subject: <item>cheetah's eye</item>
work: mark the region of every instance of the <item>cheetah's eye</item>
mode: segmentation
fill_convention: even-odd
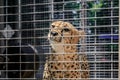
[[[64,28],[63,31],[68,32],[71,30],[67,28]]]

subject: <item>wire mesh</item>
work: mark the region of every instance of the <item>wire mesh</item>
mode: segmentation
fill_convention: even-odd
[[[118,60],[119,60],[118,55],[119,51],[118,50],[119,43],[118,45],[119,37],[119,0],[0,0],[0,53],[1,51],[0,58],[0,80],[15,80],[19,79],[23,80],[42,80],[45,65],[46,55],[51,54],[51,47],[47,39],[47,36],[50,29],[50,26],[51,22],[59,20],[63,21],[67,21],[74,25],[78,30],[84,29],[86,33],[84,43],[79,42],[78,46],[79,54],[82,53],[82,47],[86,50],[83,52],[87,55],[88,61],[90,68],[90,80],[118,80],[119,75]]]

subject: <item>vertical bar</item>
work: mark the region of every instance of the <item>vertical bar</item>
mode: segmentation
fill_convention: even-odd
[[[80,16],[81,20],[81,25],[84,31],[85,31],[85,26],[87,26],[87,21],[86,16],[87,18],[86,6],[87,6],[86,3],[88,1],[84,0],[81,0],[81,18]],[[86,46],[84,44],[82,48],[81,47],[82,52],[86,52],[85,51]],[[83,41],[82,39],[82,43],[83,45],[86,41],[85,42],[86,38],[85,37]]]
[[[1,55],[0,56],[1,56],[3,57],[5,55],[3,53],[4,53],[5,47],[4,48],[5,44],[5,40],[3,40],[5,39],[1,40],[3,37],[1,30],[2,31],[4,27],[4,23],[3,25],[1,22],[4,22],[4,16],[1,16],[1,13],[2,14],[4,14],[4,8],[0,8],[0,13],[1,18],[0,19],[0,54],[1,54],[3,54],[4,55],[2,56],[2,55]],[[6,76],[4,72],[6,71],[0,71],[0,77],[4,78],[2,77],[4,76],[5,77]],[[4,0],[0,0],[0,6],[4,6]],[[2,63],[4,60],[1,60]],[[1,62],[0,64],[1,66]],[[5,65],[6,65],[6,64],[5,63]]]
[[[53,0],[49,0],[50,3],[51,1],[51,9],[50,7],[51,15],[51,21],[55,20],[54,19],[54,3],[53,5],[54,1]]]
[[[8,41],[9,40],[5,39],[5,42],[6,46],[5,44],[6,51],[5,55],[6,55],[5,59],[6,57],[6,67],[5,71],[6,69],[5,73],[6,71],[6,76],[5,76],[7,80],[8,78],[8,71],[9,73],[8,68],[8,60],[7,62],[8,58],[8,52],[7,54],[8,50],[7,48],[8,46]],[[7,8],[8,4],[8,0],[4,0],[7,2],[5,2],[5,6],[3,7],[6,7],[5,12],[4,14],[8,14],[8,6]],[[4,22],[5,22],[5,26],[7,26],[8,19],[8,15],[6,15]]]
[[[34,9],[33,7],[33,29],[34,27],[33,31],[34,29],[33,33],[34,31],[33,35],[34,34],[33,36],[34,40],[33,38],[34,42],[33,40],[33,45],[36,46],[36,41],[35,43],[36,39],[36,35],[35,37],[36,33],[36,29],[35,31],[36,25],[35,27],[36,23],[35,24],[36,16],[35,11],[36,9],[35,0],[33,0],[34,7],[33,5]],[[34,56],[34,62],[33,60],[34,64],[34,68],[33,66],[34,72],[34,76],[33,76],[35,80],[35,76],[36,68],[35,70],[36,66],[36,63],[35,58],[36,60],[35,55],[36,57],[35,52],[33,56]],[[33,49],[34,49],[34,48],[33,47]]]
[[[21,0],[18,0],[18,18],[19,16],[18,21],[18,28],[19,32],[18,30],[18,35],[19,39],[18,37],[19,40],[18,41],[20,49],[20,72],[19,70],[20,74],[19,77],[20,75],[20,80],[21,80]]]
[[[1,46],[4,46],[4,40],[0,40],[0,53],[2,54],[4,51],[4,47]],[[3,30],[4,26],[5,25],[0,23],[0,38],[4,38],[3,37],[1,30]],[[4,8],[0,8],[0,15],[3,14],[4,14]],[[4,0],[0,0],[0,5],[3,6],[4,6]],[[4,17],[3,15],[0,19],[0,22],[4,22]]]
[[[94,78],[97,79],[97,76],[100,76],[100,72],[97,72],[97,66],[99,65],[100,67],[100,64],[96,65],[98,64],[96,63],[95,62],[97,62],[98,55],[97,52],[97,47],[98,46],[94,45],[94,49],[95,53],[94,57],[94,61],[95,68],[93,69],[95,70],[94,74]],[[94,34],[96,36],[97,36],[97,30],[98,29],[94,28],[95,29]],[[97,41],[97,39],[95,36],[94,38],[94,42],[96,45]],[[95,11],[95,18],[97,18],[97,13]],[[95,27],[97,27],[97,23],[95,19]],[[92,3],[95,4],[96,4],[96,2]],[[96,6],[95,9],[97,9]]]
[[[113,78],[113,74],[114,76],[113,71],[114,67],[113,69],[113,63],[111,63],[111,72],[110,70],[111,74],[111,77],[109,78]],[[111,12],[111,17],[113,17],[114,15],[113,16],[114,11],[112,9]],[[115,55],[111,54],[111,61],[114,61],[113,57],[114,58],[113,56]],[[113,23],[113,19],[111,18],[111,26],[115,25]],[[111,35],[114,35],[112,26],[111,29]],[[111,1],[111,10],[113,7],[113,1]],[[114,42],[112,36],[111,39],[111,43],[115,43]],[[111,47],[111,52],[115,52],[113,50],[113,47]],[[113,45],[114,44],[112,44],[112,45]]]
[[[85,23],[85,18],[84,20],[85,16],[85,12],[84,7],[85,5],[84,0],[81,0],[81,10],[82,8],[81,13],[81,25],[84,29]]]
[[[18,18],[19,16],[18,21],[18,31],[19,29],[18,36],[19,38],[18,43],[22,44],[21,43],[21,0],[18,0]]]
[[[120,80],[120,0],[119,1],[119,51],[118,53],[119,57],[119,61],[118,59],[119,63],[118,61],[119,66],[118,69],[119,67],[118,72],[118,80]]]

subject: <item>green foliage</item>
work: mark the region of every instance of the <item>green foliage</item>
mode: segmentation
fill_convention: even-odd
[[[113,7],[119,7],[119,0],[113,0]]]
[[[116,7],[118,7],[119,3],[119,0],[110,0],[110,1],[108,0],[95,0],[97,1],[93,1],[87,2],[88,7],[87,5],[87,7],[89,10],[87,12],[87,17],[91,18],[87,21],[89,21],[88,24],[89,25],[93,26],[94,24],[93,24],[96,20],[97,23],[95,24],[99,25],[110,25],[109,20],[110,20],[112,19],[108,18],[107,19],[101,17],[108,17],[111,16],[111,8],[110,10],[111,6]],[[116,16],[118,16],[118,9],[113,9],[113,14]],[[96,17],[100,17],[102,18],[94,18]],[[112,1],[113,4],[111,4],[111,2]]]
[[[118,51],[118,45],[116,44],[109,44],[111,45],[106,45],[106,47],[107,47],[110,52],[111,50],[109,49],[112,49],[114,51]]]
[[[96,21],[97,26],[98,25],[109,25],[110,23],[108,22],[112,19],[109,18],[105,19],[106,18],[102,18],[103,17],[107,17],[111,16],[111,11],[110,7],[112,6],[113,7],[118,7],[119,5],[119,0],[96,0],[93,1],[91,1],[85,2],[88,4],[86,5],[88,10],[87,11],[87,17],[90,18],[86,21],[88,21],[87,24],[91,26],[94,26]],[[64,8],[66,10],[72,10],[69,14],[71,15],[66,17],[70,18],[68,17],[72,18],[73,17],[75,19],[80,17],[80,11],[79,11],[81,8],[81,3],[78,1],[74,2],[71,2],[65,3]],[[118,13],[118,9],[113,9],[113,15],[116,16],[117,16],[119,12]],[[101,17],[101,18],[96,18],[97,17]],[[111,2],[111,1],[112,1],[112,5]]]
[[[70,3],[66,3],[65,6],[65,10],[69,10],[80,9],[80,3],[78,2],[68,2]]]
[[[92,3],[92,4],[91,12],[95,13],[93,12],[99,12],[101,7],[103,6],[103,0],[98,0],[94,3]]]

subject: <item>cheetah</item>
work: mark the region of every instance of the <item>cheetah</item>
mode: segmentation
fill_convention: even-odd
[[[47,59],[44,70],[43,76],[43,80],[89,80],[89,65],[87,61],[87,58],[85,54],[78,54],[77,45],[79,41],[79,39],[85,38],[84,37],[85,33],[84,30],[80,30],[80,31],[75,28],[71,23],[62,21],[56,21],[51,24],[50,30],[48,34],[48,39],[52,48],[52,52],[47,58]]]

